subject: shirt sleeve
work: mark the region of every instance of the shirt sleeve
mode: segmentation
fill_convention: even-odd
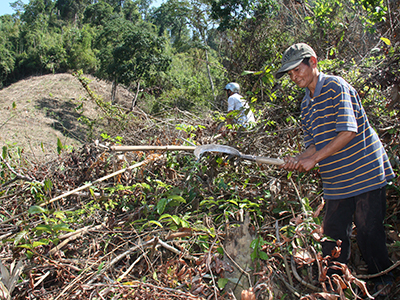
[[[356,115],[358,115],[358,103],[353,103],[352,100],[351,93],[356,93],[354,89],[353,89],[347,84],[339,84],[335,82],[335,89],[336,95],[334,99],[336,99],[335,103],[337,115],[336,120],[336,132],[347,131],[358,132],[358,128],[357,124]]]
[[[315,144],[313,139],[311,135],[308,131],[305,126],[301,126],[303,127],[303,133],[304,137],[303,141],[306,149],[307,148],[311,145],[314,144]]]

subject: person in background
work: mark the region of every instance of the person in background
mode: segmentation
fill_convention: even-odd
[[[361,253],[371,275],[385,270],[393,264],[389,260],[383,223],[386,212],[386,184],[395,176],[384,148],[378,136],[369,123],[357,91],[341,77],[327,75],[319,71],[317,64],[317,55],[309,45],[302,43],[291,45],[283,54],[282,65],[275,75],[277,80],[287,73],[292,81],[300,88],[305,88],[305,95],[301,104],[301,118],[304,135],[305,151],[293,157],[289,156],[284,158],[285,163],[280,167],[292,171],[307,172],[319,164],[326,204],[323,225],[324,235],[336,240],[342,240],[340,256],[336,260],[346,264],[350,257],[350,237],[353,219],[357,229],[357,242]],[[389,273],[375,279],[375,289],[383,296],[389,294],[393,278]],[[323,256],[331,255],[337,242],[325,241],[322,245]]]
[[[226,85],[224,89],[227,93],[228,99],[228,113],[234,111],[239,111],[237,118],[234,121],[233,118],[228,116],[228,123],[233,124],[231,123],[236,123],[241,125],[246,126],[251,122],[255,122],[254,115],[249,106],[247,102],[240,94],[240,87],[238,83],[232,82]]]

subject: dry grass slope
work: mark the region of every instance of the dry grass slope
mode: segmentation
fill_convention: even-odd
[[[82,114],[91,120],[98,118],[97,106],[87,98],[87,94],[75,77],[67,73],[62,74],[54,74],[32,77],[18,82],[0,91],[0,145],[14,145],[22,148],[25,156],[37,161],[50,158],[57,154],[57,139],[60,139],[63,145],[77,147],[87,140],[88,126],[77,120]],[[106,100],[110,98],[111,90],[111,84],[94,78],[90,76],[85,76],[92,80],[90,84],[91,89]],[[129,102],[132,96],[126,89],[118,88],[119,103]],[[82,104],[82,109],[76,109]]]

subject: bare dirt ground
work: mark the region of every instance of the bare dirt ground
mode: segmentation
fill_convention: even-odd
[[[97,106],[92,101],[88,100],[88,95],[79,82],[72,74],[62,73],[31,77],[20,81],[0,90],[0,146],[19,147],[23,149],[24,156],[39,161],[57,155],[57,144],[58,138],[66,146],[78,147],[87,140],[88,126],[78,120],[82,114],[91,120],[98,118]],[[88,85],[97,94],[108,100],[111,94],[111,84],[88,75],[86,77],[93,81]],[[128,91],[120,87],[117,93],[119,102],[129,103],[133,97]]]

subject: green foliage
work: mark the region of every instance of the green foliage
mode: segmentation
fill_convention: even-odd
[[[163,37],[158,37],[155,33],[152,26],[142,23],[141,25],[126,32],[122,37],[122,41],[112,52],[112,63],[107,65],[106,69],[110,76],[114,76],[117,81],[129,86],[130,86],[132,82],[136,82],[142,79],[146,80],[161,71],[165,71],[168,67],[170,60],[169,56],[164,54],[165,41]]]
[[[23,229],[16,234],[15,238],[11,239],[11,240],[16,247],[28,249],[26,253],[27,257],[30,258],[36,254],[35,248],[48,245],[51,243],[57,245],[59,241],[58,236],[63,232],[74,232],[67,223],[68,221],[64,212],[60,211],[51,211],[43,207],[34,205],[29,208],[28,212],[30,219],[37,218],[40,220],[37,225],[33,228],[29,226],[29,220],[20,222]]]
[[[66,50],[67,59],[67,63],[68,67],[74,70],[78,70],[81,69],[85,72],[89,73],[93,73],[97,70],[98,64],[95,51],[92,47],[92,44],[94,40],[95,34],[94,28],[87,25],[84,25],[81,30],[75,27],[66,27],[64,37],[64,46]]]
[[[104,25],[113,15],[113,9],[111,5],[104,1],[100,1],[98,2],[87,6],[84,12],[84,20],[82,20],[86,23],[89,23],[95,26],[97,26]]]
[[[219,0],[215,1],[211,1],[211,17],[215,19],[220,21],[219,28],[220,30],[232,29],[238,26],[240,23],[242,21],[249,17],[249,13],[256,3],[256,1],[248,0]]]
[[[309,200],[306,198],[301,198],[300,201],[302,212],[293,222],[282,227],[280,230],[285,236],[288,240],[292,240],[292,243],[287,246],[287,249],[291,254],[294,248],[294,247],[301,248],[306,248],[309,246],[313,246],[317,251],[321,251],[321,247],[319,233],[322,232],[321,227],[321,221],[319,217],[314,217],[313,210],[309,204]]]
[[[189,219],[190,215],[188,214],[182,217],[176,216],[178,215],[162,214],[164,215],[160,216],[159,221],[167,221],[167,224],[171,230],[177,230],[178,228],[185,227],[187,228],[190,227],[190,226],[187,220]]]
[[[163,37],[166,31],[170,37],[173,46],[177,52],[182,52],[190,47],[190,34],[189,29],[187,25],[189,24],[191,15],[191,9],[190,5],[188,1],[168,0],[153,11],[152,17],[153,23],[157,26],[159,31],[158,34]]]
[[[364,21],[371,27],[377,23],[385,20],[388,9],[387,4],[387,2],[383,0],[364,0],[360,1],[354,1],[354,2],[357,6],[361,4],[362,8],[367,12],[368,16],[368,17],[364,18]]]
[[[253,252],[251,254],[251,258],[253,261],[257,259],[268,260],[269,258],[269,257],[263,250],[262,252],[262,247],[267,244],[271,245],[272,244],[266,241],[260,236],[255,239],[254,239],[250,245],[250,246],[253,250]]]
[[[170,109],[176,107],[182,110],[189,110],[201,115],[205,112],[208,112],[210,108],[215,109],[215,106],[205,63],[205,51],[192,49],[187,53],[178,53],[173,56],[169,69],[164,73],[158,73],[159,79],[155,82],[163,82],[165,90],[154,103],[150,112],[153,114],[163,114],[167,117],[170,113]],[[210,72],[216,86],[220,86],[225,80],[225,76],[221,65],[218,61],[215,52],[210,51],[209,55],[210,67]]]

